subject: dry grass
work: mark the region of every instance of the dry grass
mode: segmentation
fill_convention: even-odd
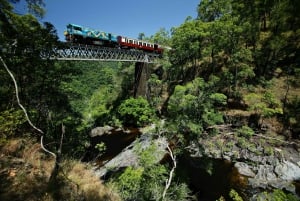
[[[54,158],[45,154],[40,148],[40,144],[28,139],[11,139],[0,149],[0,200],[3,201],[9,200],[36,201],[43,201],[66,200],[80,201],[84,200],[89,201],[117,201],[121,199],[107,187],[101,183],[100,179],[95,176],[88,166],[78,161],[70,161],[66,160],[61,164],[62,172],[58,177],[58,181],[54,186],[48,182],[52,170],[54,166]]]
[[[117,201],[121,199],[118,196],[105,186],[102,183],[99,178],[97,178],[90,168],[88,170],[88,166],[82,163],[74,162],[73,161],[73,166],[69,172],[68,173],[68,178],[77,184],[79,188],[87,199],[92,201],[105,200]]]
[[[285,95],[287,91],[287,82],[286,77],[281,77],[279,78],[275,78],[273,79],[274,87],[272,88],[272,92],[275,94],[278,99],[283,100]],[[290,84],[287,98],[291,99],[292,98],[296,96],[300,96],[300,89],[299,85],[298,87],[294,85]]]

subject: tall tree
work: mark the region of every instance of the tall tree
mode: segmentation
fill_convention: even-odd
[[[231,0],[202,0],[199,5],[198,8],[198,19],[205,22],[211,22],[219,19],[225,15],[230,13],[231,11]]]
[[[67,115],[68,105],[68,100],[59,88],[61,81],[68,79],[68,74],[72,72],[71,67],[63,64],[56,63],[52,60],[41,57],[42,53],[52,50],[58,44],[58,39],[55,28],[49,23],[40,24],[36,18],[30,14],[22,15],[15,14],[12,7],[7,1],[1,0],[0,25],[0,35],[1,45],[0,54],[14,75],[19,87],[19,95],[23,105],[26,107],[32,118],[33,123],[43,130],[49,132],[50,136],[60,129],[60,124]],[[17,109],[15,96],[13,92],[14,90],[11,80],[5,72],[3,68],[0,68],[0,78],[2,84],[0,88],[1,106],[0,110],[5,111],[13,108]],[[4,103],[11,103],[9,105]]]

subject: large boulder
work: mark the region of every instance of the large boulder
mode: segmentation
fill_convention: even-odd
[[[152,145],[154,144],[157,148],[155,152],[153,154],[156,163],[163,159],[163,158],[167,152],[166,151],[168,144],[167,140],[163,137],[160,137],[156,139],[152,139],[152,136],[148,134],[143,134],[128,146],[120,153],[112,159],[106,162],[103,166],[99,167],[95,166],[95,171],[96,175],[103,179],[105,179],[110,176],[109,175],[110,173],[119,171],[129,166],[133,167],[137,167],[139,164],[139,160],[138,151],[144,150],[148,148]]]
[[[105,126],[103,127],[97,127],[91,130],[90,134],[90,138],[91,137],[101,136],[105,134],[110,134],[113,129],[114,131],[114,128],[110,126]]]

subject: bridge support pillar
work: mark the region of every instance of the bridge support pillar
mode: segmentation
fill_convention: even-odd
[[[136,62],[135,67],[135,75],[134,92],[134,97],[136,98],[140,96],[147,98],[148,92],[147,79],[148,81],[149,75],[149,64],[145,62]]]

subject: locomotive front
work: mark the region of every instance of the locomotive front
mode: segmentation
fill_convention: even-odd
[[[67,26],[67,30],[65,32],[64,30],[65,40],[68,42],[79,42],[79,39],[82,38],[83,38],[82,27],[77,25],[72,24],[68,24]]]

